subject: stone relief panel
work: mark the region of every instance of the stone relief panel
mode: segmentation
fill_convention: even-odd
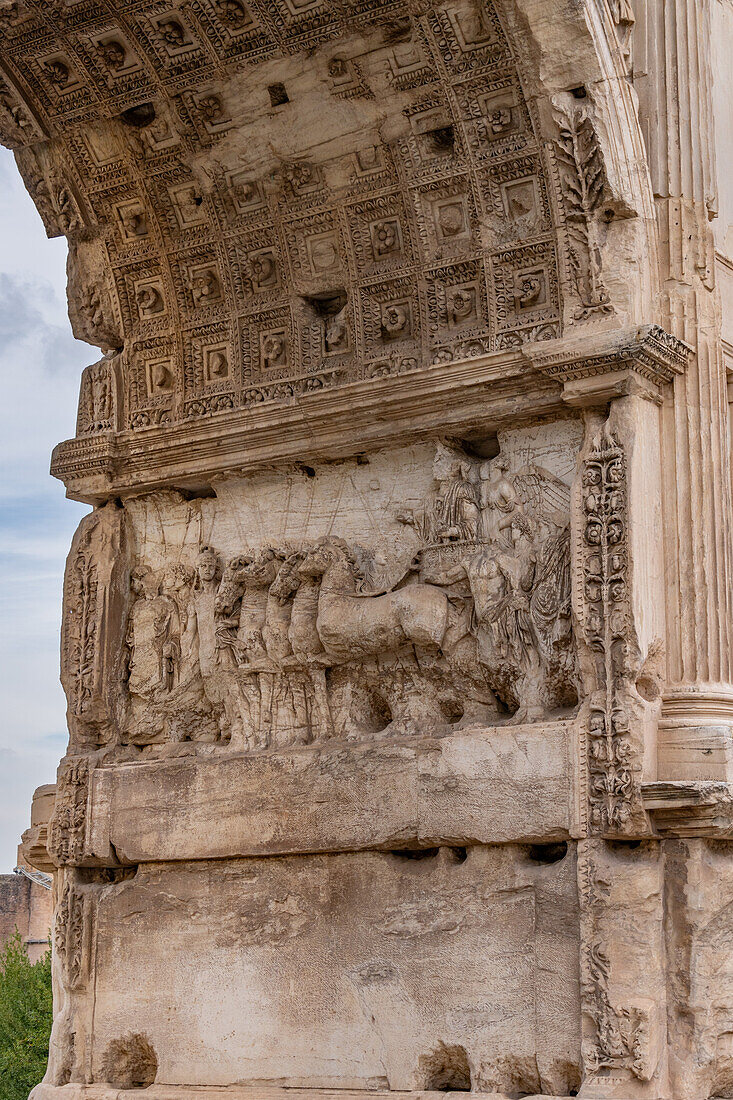
[[[347,741],[446,732],[459,726],[525,722],[571,714],[579,698],[571,603],[570,490],[582,431],[576,420],[501,431],[479,450],[455,440],[442,440],[313,468],[219,480],[211,497],[189,500],[166,490],[130,499],[124,506],[125,538],[131,549],[125,619],[115,618],[107,644],[118,659],[123,689],[103,677],[98,691],[112,690],[106,727],[88,714],[86,679],[97,657],[97,629],[106,638],[110,619],[99,618],[100,582],[84,571],[84,553],[75,554],[66,648],[78,671],[66,681],[78,721],[77,740],[110,744],[118,735],[125,745],[156,754],[161,746],[191,741],[252,751],[338,739]],[[120,581],[116,575],[113,590],[121,607]]]
[[[493,3],[464,0],[408,17],[372,0],[338,14],[320,0],[293,11],[278,4],[200,3],[123,20],[79,9],[47,13],[39,0],[27,0],[21,20],[0,25],[8,73],[2,100],[3,140],[18,147],[22,169],[49,229],[71,237],[73,280],[76,266],[104,271],[105,292],[88,287],[89,307],[74,317],[79,333],[106,349],[122,349],[119,427],[133,430],[273,401],[286,402],[336,385],[409,371],[560,336],[562,309],[558,241],[576,275],[586,318],[607,307],[600,278],[596,226],[603,168],[590,121],[564,115],[553,155],[518,79],[520,41],[512,42]],[[320,52],[295,80],[291,57],[300,50]],[[85,383],[80,410],[80,434],[88,433],[89,384]],[[274,80],[266,85],[256,66],[266,60]],[[43,120],[44,142],[39,142],[33,115]],[[317,123],[323,139],[310,144]],[[559,227],[568,222],[569,247]]]

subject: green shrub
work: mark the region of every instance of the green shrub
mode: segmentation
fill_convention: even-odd
[[[17,932],[0,952],[0,1100],[26,1100],[30,1091],[45,1076],[52,1019],[51,956],[50,951],[35,964],[31,964],[20,936]]]

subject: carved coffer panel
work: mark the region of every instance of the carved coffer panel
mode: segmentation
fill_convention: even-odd
[[[534,861],[530,847],[507,846],[503,848],[443,849],[412,853],[371,853],[145,866],[133,879],[101,891],[95,924],[96,994],[92,1056],[95,1080],[104,1079],[101,1068],[107,1048],[127,1032],[144,1033],[160,1058],[157,1084],[224,1085],[264,1082],[317,1087],[416,1089],[434,1084],[447,1048],[463,1047],[475,1086],[487,1091],[564,1094],[576,1086],[579,1055],[579,951],[574,849],[551,866]],[[165,959],[166,1003],[151,993],[156,980],[150,960]]]

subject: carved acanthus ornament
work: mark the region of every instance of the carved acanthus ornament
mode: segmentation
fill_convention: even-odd
[[[580,844],[578,862],[578,883],[582,914],[583,934],[581,946],[581,991],[583,1012],[589,1026],[584,1029],[582,1048],[585,1073],[602,1080],[611,1076],[616,1084],[635,1080],[643,1082],[651,1080],[657,1067],[657,1014],[655,1004],[647,997],[635,997],[632,1002],[619,998],[607,941],[611,887],[607,857],[596,849],[594,840]]]
[[[639,764],[634,760],[629,731],[629,715],[624,692],[629,660],[632,627],[629,600],[627,481],[625,453],[606,423],[585,460],[582,477],[582,504],[584,513],[583,566],[585,638],[595,658],[597,689],[590,698],[588,755],[590,824],[594,832],[623,832],[628,825],[639,796]]]
[[[83,987],[86,976],[86,960],[88,931],[88,908],[85,895],[76,885],[73,872],[66,872],[63,876],[59,900],[55,915],[54,950],[61,964],[65,987],[72,992]]]
[[[72,757],[62,767],[59,772],[54,810],[49,822],[47,848],[50,856],[57,866],[80,865],[84,860],[90,766],[87,757]]]

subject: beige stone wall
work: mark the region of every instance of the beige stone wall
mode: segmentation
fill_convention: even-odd
[[[30,882],[20,876],[9,874],[0,877],[0,939],[3,944],[12,936],[17,928],[23,936],[27,935],[29,919],[29,906]]]
[[[51,891],[19,874],[0,876],[0,944],[4,944],[18,930],[26,947],[31,962],[35,962],[43,956],[50,945],[50,931],[53,921],[53,911]],[[17,866],[24,866],[31,870],[19,850]]]

